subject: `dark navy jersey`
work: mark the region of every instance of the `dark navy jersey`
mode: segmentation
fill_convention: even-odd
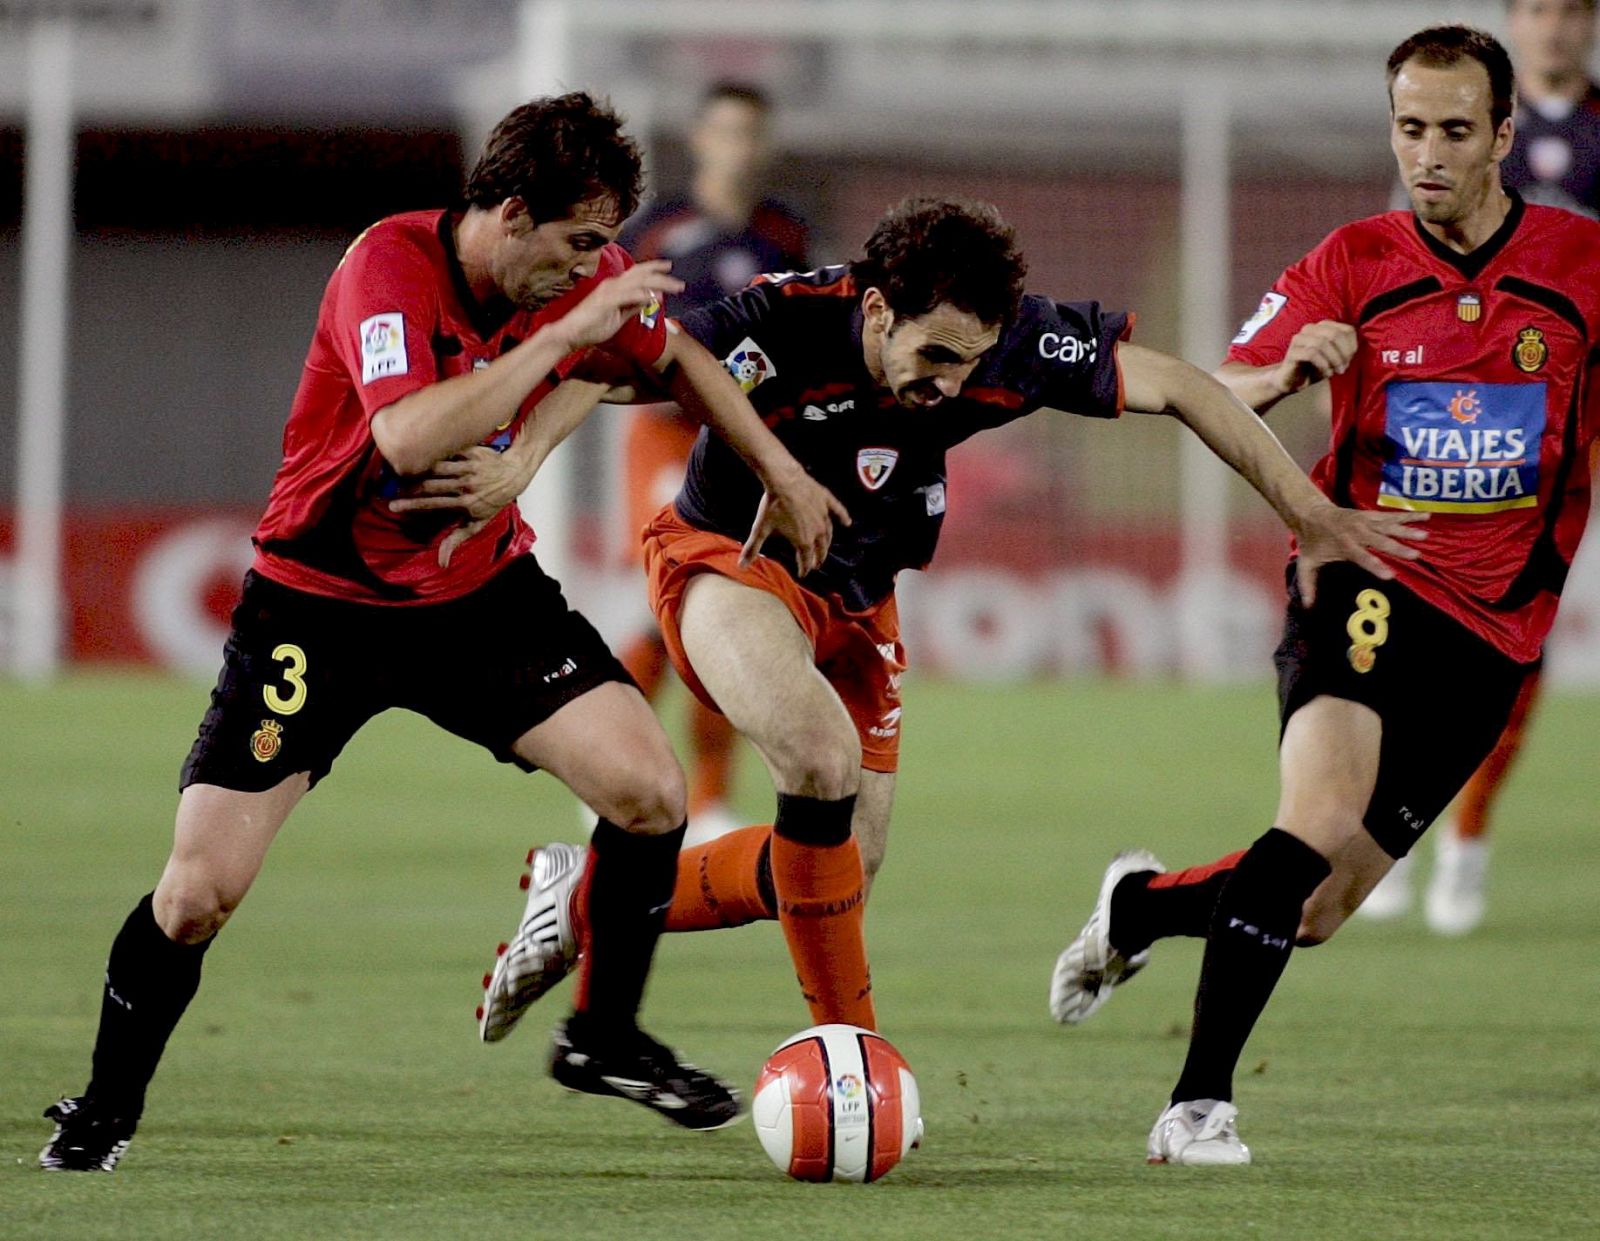
[[[980,430],[1005,424],[1042,407],[1099,417],[1116,417],[1123,403],[1115,347],[1131,330],[1132,315],[1105,311],[1095,302],[1061,303],[1027,294],[1016,317],[975,370],[959,396],[928,408],[907,409],[870,376],[863,361],[860,298],[848,265],[762,278],[738,294],[685,315],[680,325],[722,361],[787,449],[848,508],[854,524],[836,527],[828,558],[801,583],[821,596],[836,595],[847,610],[865,611],[888,597],[900,569],[924,567],[932,558],[947,505],[946,452]],[[763,490],[757,478],[722,440],[701,431],[675,508],[690,525],[742,539],[748,534]],[[775,537],[761,550],[795,572],[792,548]]]
[[[802,220],[781,203],[768,199],[760,202],[743,228],[731,229],[700,210],[691,199],[673,199],[658,203],[630,221],[622,236],[622,244],[637,260],[668,259],[673,262],[672,276],[685,281],[686,288],[672,298],[671,311],[678,315],[739,291],[760,273],[806,268],[807,229]]]
[[[1500,166],[1503,185],[1519,189],[1528,202],[1566,208],[1592,217],[1600,215],[1600,88],[1591,83],[1586,95],[1568,110],[1542,108],[1519,99],[1515,117],[1516,133],[1511,152]]]

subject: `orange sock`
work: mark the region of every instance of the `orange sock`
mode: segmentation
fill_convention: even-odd
[[[1455,818],[1457,835],[1463,839],[1480,839],[1488,834],[1490,809],[1520,751],[1532,708],[1538,696],[1542,677],[1542,665],[1525,677],[1500,738],[1457,797]]]
[[[864,941],[864,873],[859,849],[852,834],[839,843],[807,843],[782,833],[786,813],[796,802],[830,810],[841,803],[780,795],[779,825],[772,835],[771,866],[778,902],[778,914],[802,991],[815,1024],[838,1022],[877,1029]],[[854,798],[842,799],[853,809]]]
[[[742,828],[696,848],[686,849],[680,854],[676,884],[664,929],[668,932],[694,931],[739,926],[776,917],[768,852],[773,829],[765,825]]]
[[[726,801],[730,787],[735,738],[735,731],[724,715],[706,706],[697,698],[692,698],[689,710],[689,719],[692,760],[690,764],[689,815],[692,823],[696,814],[707,806]]]

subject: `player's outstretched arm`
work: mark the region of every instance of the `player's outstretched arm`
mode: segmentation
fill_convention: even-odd
[[[1357,333],[1352,325],[1332,320],[1324,320],[1304,325],[1291,340],[1283,358],[1274,364],[1258,367],[1239,362],[1226,362],[1214,372],[1214,376],[1257,413],[1264,414],[1285,396],[1346,370],[1357,352]]]
[[[813,479],[767,427],[725,368],[696,340],[681,330],[669,334],[669,343],[657,365],[672,398],[689,414],[706,423],[734,449],[761,481],[766,492],[740,558],[743,564],[753,560],[765,539],[777,533],[794,546],[801,577],[821,565],[831,543],[834,519],[848,526],[851,520],[843,504],[827,489]]]
[[[577,306],[483,368],[426,386],[377,411],[370,420],[373,438],[385,460],[402,476],[424,475],[439,462],[480,441],[511,419],[527,396],[567,355],[611,338],[627,319],[657,300],[658,294],[681,291],[684,284],[668,275],[669,262],[639,263],[621,274],[599,282]]]
[[[1314,599],[1316,572],[1323,563],[1349,559],[1384,580],[1394,577],[1393,570],[1378,554],[1395,559],[1416,559],[1420,553],[1406,541],[1426,538],[1420,526],[1427,514],[1378,512],[1346,509],[1333,504],[1304,474],[1260,418],[1211,376],[1175,357],[1128,344],[1118,344],[1118,360],[1123,378],[1125,408],[1133,412],[1170,413],[1181,419],[1219,457],[1244,478],[1270,503],[1299,542],[1298,570],[1302,596],[1308,604]]]
[[[447,568],[456,548],[483,529],[495,515],[525,491],[548,456],[609,393],[606,381],[570,376],[535,407],[509,446],[503,452],[478,444],[435,464],[428,474],[413,482],[402,496],[390,502],[391,512],[458,510],[464,515],[462,524],[450,532],[439,548],[439,565]]]

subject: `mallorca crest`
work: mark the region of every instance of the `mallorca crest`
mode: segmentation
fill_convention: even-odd
[[[1533,373],[1542,368],[1547,359],[1549,350],[1545,343],[1543,331],[1529,325],[1520,330],[1513,352],[1513,359],[1517,367],[1525,373]]]
[[[272,760],[278,754],[281,747],[281,734],[284,726],[277,720],[268,719],[262,721],[261,727],[253,733],[250,739],[251,753],[256,760],[264,763]]]
[[[885,447],[860,448],[857,455],[857,473],[862,483],[868,490],[875,491],[883,487],[898,461],[898,450]]]

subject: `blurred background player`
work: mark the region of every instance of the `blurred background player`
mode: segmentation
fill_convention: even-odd
[[[1508,0],[1506,30],[1509,48],[1518,75],[1513,148],[1501,165],[1501,184],[1518,190],[1527,201],[1559,207],[1593,218],[1600,217],[1600,89],[1588,73],[1595,37],[1594,0]],[[1497,745],[1460,794],[1436,833],[1433,867],[1423,901],[1426,924],[1440,935],[1463,935],[1478,927],[1485,915],[1490,814],[1522,746],[1532,708],[1540,693],[1543,660],[1530,672]],[[1364,917],[1383,921],[1405,914],[1412,905],[1414,854],[1396,864],[1359,910]],[[1397,206],[1408,208],[1403,189]]]
[[[784,204],[763,196],[762,188],[772,155],[770,99],[758,86],[725,79],[706,90],[688,140],[692,166],[688,195],[659,201],[634,218],[624,231],[623,245],[639,259],[669,258],[686,289],[671,301],[674,314],[681,315],[741,290],[758,274],[807,268],[807,225]],[[640,563],[640,532],[678,492],[700,424],[672,403],[638,407],[628,417],[624,462],[627,511],[625,551],[630,562]],[[743,825],[727,806],[738,738],[726,718],[690,695],[687,708],[690,843],[710,839]],[[622,661],[651,701],[657,699],[669,672],[666,648],[653,621],[621,651]]]

